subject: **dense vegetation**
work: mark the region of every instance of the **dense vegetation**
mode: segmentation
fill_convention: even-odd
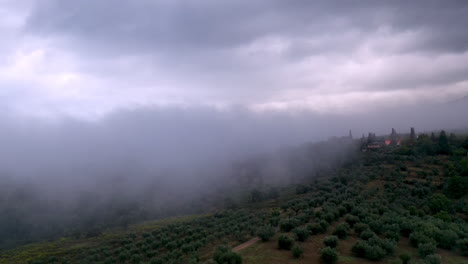
[[[468,138],[449,136],[442,133],[437,137],[421,136],[417,139],[409,139],[400,147],[395,146],[375,151],[364,152],[359,159],[338,169],[327,177],[319,177],[309,183],[296,185],[283,189],[273,198],[267,198],[262,190],[255,190],[249,195],[260,195],[261,199],[251,199],[239,209],[231,209],[185,222],[174,223],[143,232],[127,233],[112,239],[98,238],[97,247],[71,248],[53,255],[44,253],[40,256],[30,256],[30,263],[216,263],[270,263],[266,260],[254,262],[249,250],[234,252],[231,248],[258,235],[262,240],[257,247],[269,255],[279,254],[286,261],[297,258],[316,258],[311,253],[318,252],[318,258],[325,263],[335,263],[345,257],[349,263],[360,263],[364,261],[391,261],[395,263],[460,263],[468,257],[468,160],[466,153],[468,149]],[[5,263],[26,252],[18,250],[6,253],[0,263]],[[319,244],[309,244],[320,238]],[[346,250],[342,245],[350,245]],[[255,254],[263,254],[258,249]]]

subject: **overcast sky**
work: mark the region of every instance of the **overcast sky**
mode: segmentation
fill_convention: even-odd
[[[52,0],[0,0],[0,110],[4,112],[44,116],[70,115],[87,118],[94,118],[118,109],[142,106],[211,106],[223,108],[243,106],[257,111],[306,109],[329,113],[351,113],[378,108],[449,101],[468,96],[468,1],[354,1],[206,0],[85,0],[74,1]]]

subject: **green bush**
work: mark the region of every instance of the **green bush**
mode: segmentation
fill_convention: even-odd
[[[325,230],[322,232],[326,232],[330,224],[328,224],[330,223],[324,220],[320,220],[319,223],[323,230]]]
[[[279,225],[280,219],[279,217],[275,216],[273,218],[272,216],[269,220],[269,224],[274,227],[277,227]]]
[[[310,234],[314,235],[319,234],[325,232],[325,229],[318,223],[313,223],[306,226],[308,227],[305,227],[309,230]]]
[[[280,224],[280,230],[283,232],[289,232],[296,227],[300,225],[300,223],[297,219],[293,218],[289,219],[287,219],[280,221],[279,226]]]
[[[369,247],[369,246],[366,241],[362,240],[358,240],[353,246],[352,249],[352,253],[358,257],[364,258],[366,257],[366,253]]]
[[[336,248],[338,244],[338,237],[336,236],[329,236],[325,238],[324,238],[323,242],[325,246],[333,248]]]
[[[431,210],[434,214],[437,213],[442,210],[450,210],[450,209],[452,206],[452,201],[444,195],[442,194],[434,194],[429,201],[428,205]]]
[[[411,233],[410,237],[409,235],[410,243],[413,247],[418,247],[419,244],[424,243],[434,243],[435,241],[431,238],[427,236],[427,235],[420,231],[416,231],[416,232]]]
[[[352,227],[357,223],[359,222],[359,217],[352,215],[349,214],[345,216],[345,221],[350,225],[348,226]]]
[[[356,223],[354,226],[354,230],[356,234],[360,235],[363,231],[369,229],[369,226],[367,224],[361,223]]]
[[[339,238],[341,239],[345,239],[347,236],[348,231],[349,229],[349,225],[345,223],[337,226],[333,232],[333,235],[335,235]]]
[[[468,238],[463,238],[465,239],[459,239],[456,244],[457,251],[463,256],[468,256]]]
[[[408,264],[411,259],[411,256],[409,254],[405,253],[403,255],[402,253],[399,257],[402,263],[403,264]]]
[[[395,246],[396,246],[396,242],[392,240],[386,239],[381,239],[377,237],[376,237],[369,240],[369,243],[373,245],[377,245],[383,249],[384,249],[387,255],[389,255],[393,254]]]
[[[303,255],[304,251],[302,248],[296,245],[294,247],[293,245],[292,252],[294,258],[299,258]]]
[[[387,231],[385,233],[384,231],[384,236],[389,239],[395,241],[399,241],[400,237],[400,233],[399,232]]]
[[[121,252],[118,257],[118,259],[122,262],[123,262],[131,257],[130,256],[130,255],[128,251],[123,251],[125,252]]]
[[[371,260],[376,261],[383,259],[387,255],[392,253],[394,245],[391,241],[387,240],[382,240],[376,237],[367,241],[361,240],[357,241],[355,245],[352,247],[352,251],[356,256],[364,258]]]
[[[360,238],[364,240],[368,240],[373,237],[377,236],[376,235],[374,232],[369,229],[366,230],[362,232],[361,231]]]
[[[445,192],[449,197],[456,199],[458,199],[462,197],[468,193],[468,177],[454,176],[447,180],[447,186]]]
[[[426,264],[440,264],[441,262],[441,256],[436,254],[430,254],[432,255],[427,255],[424,260]]]
[[[457,233],[451,230],[441,230],[441,231],[437,233],[437,237],[436,239],[438,243],[439,247],[446,249],[450,249],[454,247],[457,241],[458,237]]]
[[[422,243],[418,245],[418,251],[419,255],[423,258],[427,256],[428,255],[435,253],[436,247],[436,245],[432,243]]]
[[[280,235],[278,239],[278,245],[279,249],[290,250],[292,247],[294,243],[294,240],[290,237],[286,235]]]
[[[136,254],[131,257],[131,262],[137,264],[139,264],[141,262],[142,258],[139,254]]]
[[[238,254],[234,252],[231,251],[228,247],[224,246],[219,246],[216,250],[214,254],[213,258],[217,264],[242,264],[242,257]]]
[[[322,261],[326,264],[333,264],[337,262],[338,258],[338,254],[336,250],[332,248],[328,247],[324,247],[320,252],[320,257]]]
[[[372,246],[368,248],[367,249],[366,254],[366,258],[370,260],[375,261],[382,260],[386,255],[386,253],[384,249],[379,246]]]
[[[275,228],[271,226],[263,226],[258,230],[257,234],[264,242],[268,241],[274,236],[275,232]]]
[[[293,231],[293,232],[295,235],[296,240],[303,242],[304,241],[308,238],[310,234],[308,230],[305,228],[295,228]]]

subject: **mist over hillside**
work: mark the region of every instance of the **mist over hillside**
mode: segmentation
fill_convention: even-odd
[[[297,186],[314,184],[344,168],[363,163],[362,137],[380,135],[377,147],[386,146],[383,138],[393,130],[407,135],[413,127],[422,138],[419,146],[410,144],[393,153],[410,162],[412,158],[425,162],[430,159],[416,155],[452,155],[461,160],[466,146],[454,136],[468,133],[468,1],[382,2],[372,1],[348,2],[328,0],[309,1],[249,0],[224,1],[208,0],[187,1],[183,0],[0,0],[0,207],[0,250],[63,237],[78,239],[95,238],[108,230],[131,230],[133,224],[174,216],[218,213],[224,209],[234,210],[270,199],[275,202],[279,194],[289,195]],[[362,182],[354,178],[357,188],[353,190],[355,198]],[[449,152],[449,142],[443,130],[456,150]],[[248,216],[235,213],[238,220]],[[293,215],[285,209],[283,217]],[[435,134],[441,134],[441,144]]]
[[[119,111],[96,121],[65,119],[52,122],[39,119],[5,118],[2,124],[0,143],[2,212],[3,237],[27,241],[60,235],[71,227],[75,230],[101,230],[112,226],[121,227],[141,220],[181,214],[205,212],[226,207],[226,202],[241,193],[256,189],[269,189],[303,182],[328,173],[354,158],[359,147],[351,141],[327,140],[331,136],[346,136],[351,128],[355,139],[365,132],[370,131],[387,134],[392,126],[402,133],[408,133],[410,126],[422,131],[466,127],[465,104],[438,107],[397,109],[390,111],[378,111],[356,115],[328,115],[309,112],[254,112],[243,109],[215,110],[208,108],[184,109],[167,109],[149,108]]]

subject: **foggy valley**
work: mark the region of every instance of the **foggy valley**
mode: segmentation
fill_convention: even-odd
[[[184,1],[0,0],[0,221],[0,263],[134,263],[169,264],[364,263],[467,263],[468,252],[468,35],[464,25],[468,24],[468,4],[462,1],[393,2],[285,1]]]

